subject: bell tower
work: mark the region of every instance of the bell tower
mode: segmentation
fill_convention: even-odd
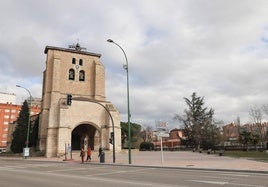
[[[47,157],[59,156],[65,152],[66,144],[70,145],[74,151],[84,147],[90,146],[93,151],[101,147],[108,150],[112,149],[113,145],[109,144],[109,136],[114,129],[115,140],[114,144],[116,150],[121,150],[121,137],[120,118],[118,110],[114,107],[112,103],[106,100],[105,93],[105,69],[100,60],[101,55],[99,54],[88,52],[78,44],[74,45],[70,45],[69,48],[63,48],[46,46],[44,53],[47,55],[46,62],[46,68],[43,74],[42,107],[41,108],[39,131],[39,147],[41,151],[45,151]]]

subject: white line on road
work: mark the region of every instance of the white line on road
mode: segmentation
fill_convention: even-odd
[[[228,183],[231,185],[235,186],[239,186],[242,187],[240,186],[249,187],[268,187],[266,186],[254,185],[244,184],[232,183]]]
[[[213,181],[197,180],[186,180],[188,181],[200,183],[214,184],[219,185],[227,185],[225,184],[236,186],[252,187],[265,187],[267,186],[254,185],[246,184],[236,183],[232,183],[221,181]]]
[[[124,171],[126,170],[118,171],[111,172],[101,173],[90,175],[86,175],[90,177],[95,176],[108,175],[122,173],[132,173],[144,171],[151,170],[155,169],[153,168],[144,168],[146,169],[131,170]]]
[[[88,179],[92,180],[99,181],[116,184],[127,184],[133,186],[138,186],[143,187],[141,186],[163,187],[185,187],[187,186],[167,184],[162,183],[144,182],[135,181],[124,179],[117,179],[119,178],[113,179],[98,177],[82,176],[74,175],[59,173],[50,173],[38,171],[22,170],[13,170],[10,172],[19,173],[27,173],[39,176],[42,175],[46,174],[51,176],[55,176],[67,178],[81,179],[88,180]]]
[[[214,184],[223,185],[228,184],[228,182],[215,181],[211,181],[199,180],[186,180],[188,181],[200,183]]]
[[[16,166],[6,166],[4,167],[0,167],[0,170],[15,169],[24,169],[28,167]]]
[[[62,172],[67,171],[72,171],[85,170],[89,170],[102,168],[104,167],[92,167],[88,168],[71,168],[65,169],[51,170],[45,172],[59,172],[64,171]]]
[[[248,177],[251,175],[243,174],[238,174],[233,173],[229,174],[221,174],[225,176],[238,177]]]
[[[75,171],[84,170],[88,170],[88,168],[72,168],[68,169],[63,169],[57,170],[53,170],[45,171],[49,173],[56,172],[60,172],[64,171],[62,172],[67,171]]]
[[[0,166],[0,171],[3,170],[19,169],[35,168],[45,167],[49,167],[54,165],[56,164],[21,164],[19,165],[12,165]]]

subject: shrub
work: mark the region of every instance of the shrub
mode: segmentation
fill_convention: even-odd
[[[140,145],[140,149],[138,150],[143,151],[150,150],[148,151],[154,150],[154,144],[150,142],[142,142]]]

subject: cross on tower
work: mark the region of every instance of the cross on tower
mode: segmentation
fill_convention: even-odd
[[[77,44],[69,45],[69,48],[79,51],[84,50],[82,51],[86,51],[86,48],[85,47],[81,47],[79,43],[77,41]]]

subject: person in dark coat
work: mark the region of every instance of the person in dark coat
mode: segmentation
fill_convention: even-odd
[[[81,163],[84,163],[85,152],[83,148],[81,148],[80,155],[81,159]]]

